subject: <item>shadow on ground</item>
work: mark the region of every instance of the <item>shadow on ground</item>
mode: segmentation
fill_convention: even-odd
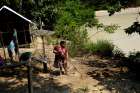
[[[24,67],[19,67],[7,69],[7,68],[2,70],[1,72],[0,70],[0,93],[28,93],[27,74],[27,68],[23,66]],[[58,81],[49,76],[50,75],[46,73],[46,74],[36,70],[35,68],[33,71],[33,76],[32,74],[33,80],[33,93],[71,93],[71,89],[69,84],[67,85],[63,85],[58,82],[56,82]],[[55,71],[57,72],[52,72],[51,74],[56,76],[59,77],[59,72]]]
[[[93,87],[103,86],[99,88],[101,90],[99,91],[103,91],[104,89],[108,90],[112,93],[140,93],[140,82],[136,80],[135,80],[133,76],[134,76],[133,73],[128,72],[127,68],[126,67],[122,67],[118,66],[119,62],[118,60],[106,59],[102,59],[98,58],[100,59],[91,59],[84,63],[85,64],[89,66],[90,67],[92,67],[90,71],[87,74],[91,77],[99,81],[98,85],[96,85]],[[104,93],[104,92],[100,92],[103,93]]]
[[[34,92],[32,93],[71,93],[71,90],[70,85],[62,85],[54,79],[50,78],[47,78],[35,76],[33,78],[33,90]],[[0,93],[28,93],[28,89],[27,80],[26,78],[20,78],[20,80],[18,76],[12,77],[8,77],[8,76],[6,77],[0,77],[0,91],[1,91]]]

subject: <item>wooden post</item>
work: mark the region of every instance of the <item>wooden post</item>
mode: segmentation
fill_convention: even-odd
[[[42,44],[43,52],[44,60],[46,56],[45,51],[45,42],[43,34],[41,37],[42,39]],[[47,67],[47,63],[43,63],[44,71],[45,72],[47,72],[48,68]]]
[[[3,40],[3,38],[1,38],[1,41],[4,54],[5,59],[6,61],[6,55],[5,48]]]
[[[31,30],[32,32],[31,28],[31,24],[29,24],[29,32],[31,36],[31,43],[32,41],[34,44],[34,40],[33,37],[34,39],[33,35],[31,35]],[[29,47],[31,48],[32,47],[30,43]]]
[[[16,51],[18,56],[18,61],[20,57],[19,51],[19,47],[17,34],[17,30],[15,29],[14,28],[14,32],[16,40],[15,43],[16,43],[15,47],[16,45],[17,49]]]
[[[32,78],[32,70],[31,63],[30,62],[32,61],[29,61],[27,66],[28,70],[28,73],[27,71],[28,75],[28,93],[33,93]]]

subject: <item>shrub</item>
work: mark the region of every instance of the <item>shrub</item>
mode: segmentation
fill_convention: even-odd
[[[139,69],[140,71],[140,52],[131,52],[127,58],[127,60],[125,60],[125,66],[127,66],[129,70],[130,71],[137,75],[139,77],[140,77],[139,73],[140,75]]]
[[[98,54],[104,56],[112,56],[114,47],[114,45],[110,42],[106,40],[99,40],[95,43],[89,43],[85,45],[85,50],[94,54]]]
[[[78,55],[79,51],[80,53],[85,43],[85,41],[86,43],[88,39],[87,38],[87,32],[84,26],[82,26],[82,27],[78,29],[74,32],[70,31],[67,38],[69,38],[68,41],[70,41],[68,48],[69,46],[69,52],[70,56],[73,56],[71,57]]]
[[[140,67],[140,52],[139,51],[137,52],[132,52],[128,55],[129,56],[122,59],[123,63],[123,66],[127,67],[129,72],[133,72],[134,76],[135,74],[137,79],[138,78],[140,77],[140,71],[139,73]]]
[[[49,35],[46,39],[48,45],[52,45],[50,44],[55,45],[59,44],[59,40],[57,38],[49,37]]]
[[[87,86],[85,87],[79,88],[73,93],[88,93],[89,92],[89,88]]]
[[[75,56],[83,46],[83,45],[86,41],[88,36],[86,29],[86,26],[91,26],[96,25],[97,20],[95,20],[95,11],[92,9],[81,3],[80,0],[64,0],[63,4],[60,4],[61,7],[58,10],[58,14],[56,22],[54,25],[55,35],[60,38],[63,39],[67,40],[71,42],[69,46],[69,51],[71,56]]]
[[[104,26],[104,31],[108,32],[109,33],[114,33],[120,26],[116,24],[110,24],[112,25],[108,25]]]
[[[115,48],[113,51],[113,57],[118,58],[124,58],[125,56],[125,54],[123,53],[124,52],[119,49],[119,48]]]

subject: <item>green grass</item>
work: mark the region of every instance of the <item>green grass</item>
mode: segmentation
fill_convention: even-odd
[[[99,40],[95,43],[89,43],[85,45],[85,50],[91,53],[96,54],[102,55],[105,56],[112,56],[114,47],[114,45],[110,42],[106,40]]]

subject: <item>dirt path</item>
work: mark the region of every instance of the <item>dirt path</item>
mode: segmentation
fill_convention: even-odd
[[[84,74],[88,74],[85,78],[87,86],[91,92],[88,93],[140,93],[140,88],[139,90],[140,84],[140,82],[136,81],[138,80],[132,79],[134,78],[132,73],[128,73],[126,68],[125,67],[121,68],[118,65],[119,61],[117,60],[104,58],[96,56],[91,56],[87,58],[83,62],[83,63],[79,65],[81,67],[79,67]]]
[[[69,74],[67,75],[58,75],[50,73],[45,73],[33,71],[34,72],[33,77],[33,79],[34,93],[140,93],[140,88],[139,90],[140,84],[140,83],[130,80],[130,76],[128,72],[127,74],[125,68],[121,73],[120,68],[116,67],[117,63],[117,60],[106,59],[100,58],[96,56],[92,56],[90,57],[84,59],[86,60],[82,60],[82,58],[80,57],[75,58],[70,61],[69,70]],[[0,93],[28,93],[27,90],[27,81],[25,71],[23,70],[21,74],[21,72],[16,75],[6,76],[0,77]],[[53,72],[58,71],[53,69]],[[77,69],[74,68],[76,67]]]

